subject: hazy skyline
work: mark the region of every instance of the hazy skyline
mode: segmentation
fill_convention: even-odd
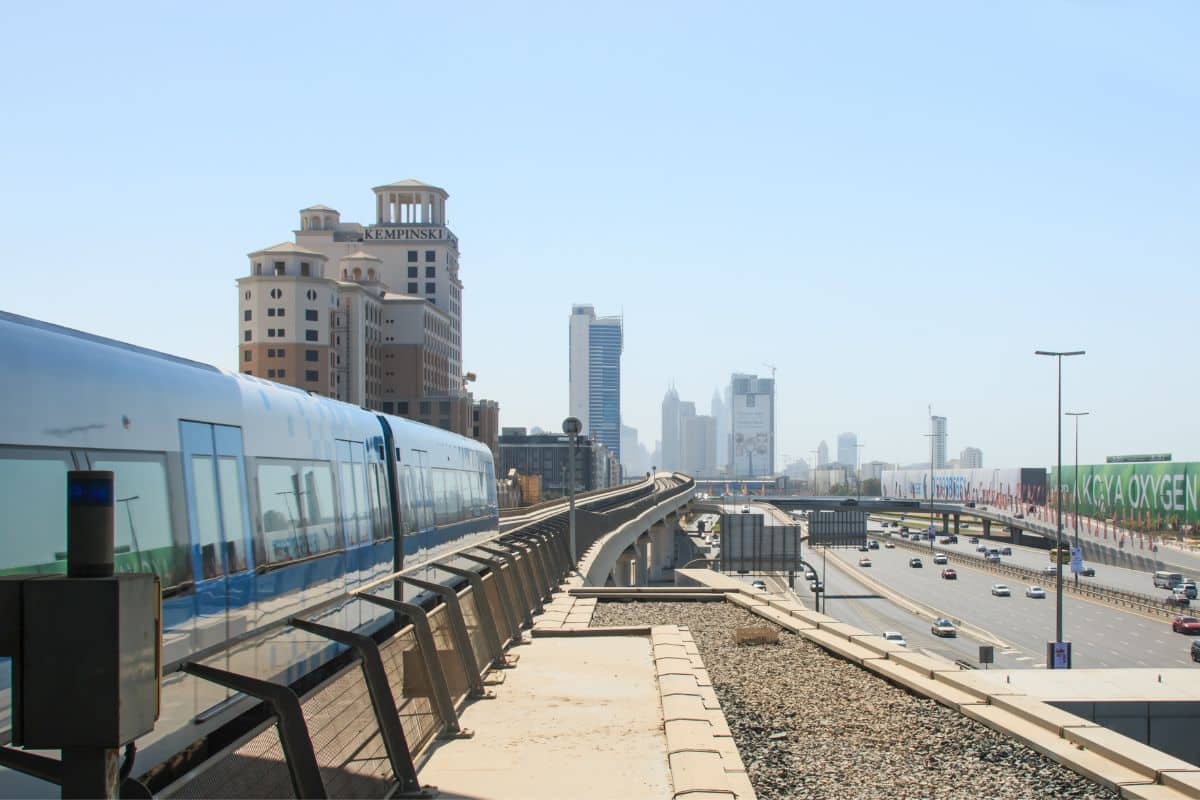
[[[462,243],[464,369],[478,373],[474,394],[501,402],[501,425],[557,429],[568,408],[568,315],[574,302],[625,317],[621,415],[649,449],[660,436],[660,403],[669,383],[703,408],[734,371],[777,376],[778,469],[846,429],[858,432],[862,462],[927,460],[927,406],[948,419],[948,457],[979,446],[988,467],[1048,465],[1054,460],[1055,372],[1034,349],[1087,349],[1087,356],[1064,362],[1063,409],[1091,411],[1081,424],[1080,455],[1088,463],[1116,453],[1172,452],[1177,460],[1200,460],[1200,427],[1195,420],[1200,194],[1200,61],[1194,42],[1200,7],[1186,2],[1145,5],[1038,1],[974,7],[961,4],[758,5],[436,6],[278,4],[8,5],[0,17],[10,34],[4,54],[6,124],[0,131],[0,212],[8,231],[0,308],[236,369],[236,278],[248,272],[247,253],[292,238],[300,208],[319,202],[339,209],[343,220],[370,222],[375,184],[413,177],[447,188],[449,224]],[[1064,461],[1073,461],[1073,422],[1064,419]]]

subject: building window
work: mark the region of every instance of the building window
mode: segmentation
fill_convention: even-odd
[[[275,328],[267,328],[267,336],[270,338],[274,338],[275,334]],[[249,340],[249,332],[247,332],[247,340]]]
[[[430,413],[431,405],[429,401],[419,401],[419,414],[423,416],[428,416]]]
[[[244,331],[244,341],[248,342],[251,341],[251,331],[247,329],[247,330]]]
[[[272,369],[268,369],[267,377],[272,378],[276,377],[276,370]]]
[[[280,369],[276,371],[279,378],[283,378],[286,377],[286,372],[284,369]]]
[[[308,362],[319,362],[319,355],[317,350],[309,349],[305,351],[305,360]]]
[[[431,294],[436,292],[436,284],[432,282],[425,282],[425,293]]]
[[[313,342],[318,341],[318,331],[314,329],[306,329],[305,336],[306,341]]]
[[[444,415],[448,415],[450,412],[450,405],[449,401],[439,401],[439,414]]]
[[[281,338],[285,336],[285,329],[276,329],[276,331],[277,337]]]
[[[306,297],[311,301],[315,301],[317,298],[317,294],[315,290],[309,289],[306,293]]]
[[[249,322],[252,318],[252,314],[251,310],[247,309],[244,312],[244,321]]]
[[[285,262],[281,261],[277,261],[273,263],[274,273],[276,276],[280,276],[285,275]]]
[[[416,294],[419,290],[417,282],[409,282],[408,285],[407,290],[409,294]]]
[[[305,313],[305,317],[306,321],[318,321],[318,311],[315,309],[306,309]]]
[[[435,251],[431,250],[425,250],[425,262],[430,263],[435,262],[436,256]]]
[[[276,352],[274,348],[269,348],[267,351],[267,357],[270,358],[274,358]]]
[[[416,263],[418,260],[418,251],[412,250],[407,251],[407,261],[410,263]]]
[[[397,413],[401,415],[407,415],[409,412],[409,401],[401,401],[397,403]]]
[[[310,266],[309,262],[301,262],[300,267],[301,275],[306,277],[310,276]]]
[[[252,354],[250,350],[246,350],[244,353],[244,361],[247,362],[251,361],[252,357]]]
[[[282,295],[282,291],[277,288],[272,288],[269,293],[271,298],[276,299],[280,298]]]
[[[277,308],[276,311],[276,316],[281,317],[285,316],[285,308]]]
[[[286,351],[282,348],[278,348],[276,351],[276,357],[280,358],[284,358],[286,355]]]
[[[267,315],[268,317],[272,317],[276,316],[276,309],[273,307],[271,307],[267,309]]]
[[[418,278],[418,268],[410,266],[407,271],[407,276],[410,278]]]
[[[254,262],[253,274],[257,276],[262,276],[262,266],[261,262]]]
[[[319,379],[319,375],[318,371],[314,370],[305,370],[305,380],[309,382],[317,382]]]
[[[426,278],[436,278],[436,267],[430,266],[426,267],[425,274]]]

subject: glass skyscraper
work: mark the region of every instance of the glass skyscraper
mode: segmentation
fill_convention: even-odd
[[[580,419],[584,434],[595,438],[620,460],[620,435],[621,419],[620,410],[621,388],[620,360],[623,347],[623,321],[621,317],[597,317],[591,305],[578,305],[573,307],[570,319],[570,351],[569,370],[571,414]]]

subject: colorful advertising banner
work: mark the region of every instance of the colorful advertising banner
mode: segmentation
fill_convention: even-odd
[[[935,501],[972,502],[987,504],[1034,502],[1042,488],[1038,483],[1044,483],[1044,471],[1038,470],[1039,481],[1033,479],[1028,470],[1013,468],[1009,469],[981,469],[935,470],[933,474],[933,497]],[[930,497],[930,471],[926,470],[884,470],[881,481],[882,495],[891,498],[926,500]]]
[[[1078,492],[1076,488],[1076,467],[1063,467],[1063,490],[1066,510],[1072,510],[1077,495],[1080,515],[1116,519],[1118,523],[1134,521],[1156,529],[1200,522],[1200,509],[1197,502],[1200,489],[1200,463],[1194,462],[1082,465],[1078,467]],[[1051,470],[1050,491],[1054,492],[1057,487],[1056,470]]]

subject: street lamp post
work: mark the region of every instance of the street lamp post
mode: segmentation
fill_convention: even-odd
[[[1061,501],[1062,481],[1062,452],[1061,421],[1062,415],[1061,404],[1061,362],[1063,357],[1084,355],[1086,351],[1047,351],[1037,350],[1034,355],[1055,357],[1057,364],[1057,451],[1056,528],[1056,639],[1056,643],[1063,643],[1063,596],[1062,573],[1062,505]],[[1054,668],[1052,660],[1048,659],[1046,668]]]
[[[924,435],[930,441],[930,473],[928,489],[929,501],[930,525],[929,531],[931,554],[934,553],[935,529],[933,503],[934,501],[934,456],[935,434],[933,430],[933,421],[931,404],[928,409],[928,414],[930,422],[930,432]]]
[[[1079,481],[1079,417],[1090,415],[1088,411],[1077,412],[1069,411],[1065,414],[1073,417],[1075,421],[1075,460],[1074,483],[1074,533],[1075,547],[1080,548],[1078,515],[1079,509],[1079,496],[1080,492]],[[1077,571],[1074,575],[1075,584],[1078,589],[1080,576]]]
[[[861,471],[861,463],[860,452],[864,445],[863,443],[856,443],[856,473],[857,493],[858,499],[861,499],[861,486],[862,482]]]
[[[569,458],[568,479],[569,501],[569,542],[573,570],[577,564],[576,535],[575,492],[576,441],[582,426],[580,420],[574,417],[568,417],[563,421],[562,428],[569,438]]]

